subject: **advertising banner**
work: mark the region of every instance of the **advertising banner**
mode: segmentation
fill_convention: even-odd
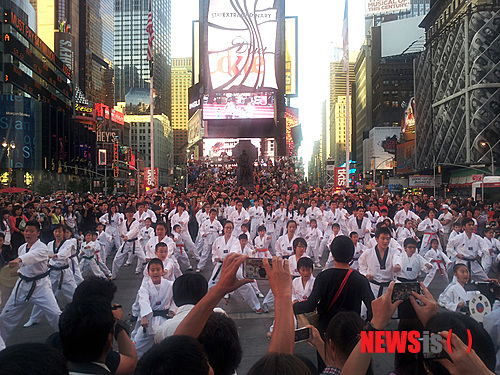
[[[201,110],[199,110],[189,119],[188,124],[188,145],[190,146],[195,143],[201,139],[203,135],[202,128],[202,122]]]
[[[403,11],[407,11],[411,9],[411,0],[367,0],[366,7],[366,13],[370,14],[391,13]]]
[[[409,187],[412,188],[433,188],[434,186],[434,177],[430,175],[412,175],[414,176],[409,176]],[[440,186],[442,183],[442,178],[440,175],[436,176],[436,186]]]
[[[277,11],[273,0],[210,0],[208,15],[208,63],[210,72],[209,85],[209,91],[220,92],[252,92],[270,90],[278,89],[275,68],[277,26]]]
[[[287,155],[291,156],[295,156],[295,144],[292,135],[292,129],[298,125],[298,108],[287,107],[285,112],[286,126],[285,132],[285,136]]]
[[[273,119],[275,114],[274,105],[274,93],[223,93],[225,94],[204,95],[203,114],[205,120],[228,119]]]
[[[379,170],[384,169],[392,169],[394,165],[394,161],[396,154],[396,146],[400,136],[400,127],[377,127],[370,130],[369,135],[370,148],[370,153],[369,153],[371,169],[375,169]]]
[[[286,17],[285,22],[285,42],[286,46],[285,49],[285,94],[289,97],[296,97],[298,94],[297,86],[298,78],[298,68],[297,45],[298,17]]]
[[[346,186],[346,168],[339,167],[335,167],[334,172],[334,174],[335,188],[338,189],[342,188]]]
[[[146,167],[145,169],[144,167],[144,185],[146,190],[148,190],[154,188],[159,185],[158,184],[158,169],[159,168],[155,167],[154,180],[151,172],[152,172],[150,167]]]
[[[33,99],[20,96],[8,95],[0,95],[0,141],[5,140],[10,147],[10,151],[8,154],[8,147],[0,147],[1,157],[0,164],[3,168],[7,167],[10,158],[10,165],[14,168],[34,168],[35,152],[35,123],[34,119],[35,109],[35,100]]]

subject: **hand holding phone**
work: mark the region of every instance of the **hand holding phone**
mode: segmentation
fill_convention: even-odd
[[[304,327],[295,330],[295,343],[309,340],[310,336],[310,330],[308,327]]]
[[[404,282],[400,283],[395,283],[391,299],[393,304],[396,301],[401,300],[405,301],[410,299],[409,298],[412,294],[412,292],[416,292],[417,294],[421,294],[421,288],[419,282]]]

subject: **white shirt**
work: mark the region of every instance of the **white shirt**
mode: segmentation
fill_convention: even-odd
[[[112,230],[119,230],[120,227],[124,221],[125,220],[123,214],[119,213],[116,213],[110,216],[110,214],[106,213],[99,218],[99,222],[106,226],[106,230],[108,233]]]
[[[241,234],[241,225],[244,223],[248,223],[250,217],[247,211],[243,208],[242,208],[240,213],[236,210],[231,213],[229,217],[229,219],[234,225],[234,229],[232,235],[236,237],[240,234]]]
[[[307,300],[312,292],[314,286],[315,278],[312,274],[311,277],[307,281],[305,287],[302,282],[302,278],[300,277],[295,278],[292,282],[292,301],[295,300],[299,301],[299,302]]]
[[[455,284],[451,286],[441,293],[438,299],[438,304],[453,312],[457,311],[458,304],[461,302],[468,302],[474,295],[478,293],[477,291],[466,291],[460,283],[456,282]]]
[[[317,221],[321,218],[322,214],[320,209],[316,206],[313,208],[311,207],[307,208],[306,213],[309,219],[309,221],[312,219],[316,219]]]
[[[452,222],[453,216],[448,210],[448,213],[442,213],[438,218],[439,221],[443,221],[450,220],[448,224],[444,225],[442,225],[443,231],[443,233],[447,234],[451,232],[452,226]]]
[[[212,261],[215,265],[216,261],[214,260],[217,258],[222,261],[231,251],[234,244],[240,242],[232,235],[226,243],[225,236],[221,236],[215,240],[212,246]]]
[[[184,319],[194,307],[196,305],[189,304],[178,307],[176,314],[173,318],[168,320],[160,325],[157,329],[155,333],[155,342],[158,343],[162,341],[166,338],[173,335],[178,327]]]
[[[297,237],[295,234],[290,241],[288,234],[284,235],[280,236],[278,240],[276,241],[276,245],[275,247],[277,256],[291,256],[293,253],[293,242]]]
[[[385,268],[382,259],[382,265],[379,261],[376,252],[376,248],[372,248],[365,250],[358,260],[359,264],[359,272],[366,276],[367,275],[373,276],[373,280],[377,282],[388,282],[393,281],[394,277],[393,266],[393,262],[395,255],[399,254],[399,250],[395,248],[391,248],[389,247],[386,251],[386,255]]]
[[[31,247],[27,252],[27,243],[20,246],[18,252],[18,256],[21,260],[21,266],[17,272],[27,277],[34,277],[42,274],[48,271],[48,262],[50,253],[48,247],[44,243],[39,240],[37,240]]]
[[[399,251],[403,251],[403,246],[398,241],[394,240],[395,239],[391,237],[389,244],[389,247],[392,248],[398,249]],[[374,237],[370,239],[370,241],[364,246],[367,248],[374,248],[377,244],[376,238]]]
[[[145,255],[146,259],[151,259],[156,258],[155,251],[156,245],[160,242],[158,236],[152,236],[146,244],[145,249]],[[170,237],[166,236],[160,241],[164,243],[167,245],[168,251],[168,256],[171,256],[174,252],[175,246],[176,246],[174,242]]]
[[[200,227],[199,232],[200,236],[201,236],[207,240],[210,244],[214,242],[217,237],[222,233],[223,228],[220,222],[216,219],[212,221],[209,220],[211,219],[208,219],[204,221]],[[203,237],[204,234],[206,234],[206,237]]]
[[[404,209],[402,209],[396,213],[394,217],[394,221],[396,225],[399,225],[404,226],[405,222],[407,219],[416,220],[420,220],[419,216],[417,215],[412,211],[408,210],[406,213]]]
[[[69,264],[70,260],[70,256],[72,255],[72,247],[73,243],[68,241],[63,241],[60,245],[58,250],[55,246],[55,241],[51,241],[47,245],[50,255],[57,254],[57,257],[51,258],[49,261],[49,265],[56,267],[63,267]]]
[[[153,211],[148,209],[142,213],[142,215],[138,212],[140,211],[135,212],[133,218],[140,223],[139,224],[140,228],[143,228],[145,225],[145,220],[148,218],[150,218],[152,222],[152,223],[156,223],[157,220],[156,215]]]
[[[184,211],[181,216],[177,211],[172,217],[171,220],[171,224],[172,232],[175,225],[180,225],[181,227],[181,232],[188,232],[188,225],[190,217],[187,211]]]
[[[410,280],[417,279],[420,271],[425,271],[428,269],[424,266],[427,262],[420,254],[415,253],[409,258],[405,250],[402,252],[395,255],[393,262],[394,266],[399,265],[401,269],[397,276]]]
[[[271,240],[271,236],[267,235],[267,232],[262,238],[259,234],[254,240],[254,246],[257,251],[256,254],[256,257],[261,258],[268,257],[266,258],[271,258],[271,255],[268,249],[269,249],[270,242]],[[259,250],[266,250],[264,251],[258,251]]]
[[[446,248],[447,252],[451,257],[455,257],[459,254],[463,254],[465,258],[475,258],[478,256],[482,256],[483,252],[488,250],[484,243],[482,238],[476,234],[472,233],[470,239],[464,232],[449,240]]]
[[[293,277],[300,277],[300,274],[297,266],[298,260],[302,259],[303,258],[309,258],[308,256],[304,254],[301,258],[297,259],[295,254],[293,255],[292,255],[288,258],[289,264],[290,273],[292,276]]]
[[[424,235],[435,234],[441,231],[442,233],[443,229],[443,228],[440,222],[436,219],[431,220],[430,218],[426,218],[426,219],[419,223],[417,227],[418,231],[424,232]]]

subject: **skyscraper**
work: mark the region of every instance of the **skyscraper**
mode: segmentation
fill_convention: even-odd
[[[80,71],[78,84],[84,93],[87,99],[96,103],[102,103],[110,107],[114,107],[113,77],[114,31],[114,21],[113,17],[114,9],[114,4],[113,0],[80,0],[80,30],[85,31],[80,33],[79,48],[80,52],[79,55],[80,59],[79,66]]]
[[[146,29],[150,0],[123,0],[115,2],[115,12],[114,16],[115,24],[114,52],[115,86],[115,98],[117,102],[123,102],[128,91],[132,88],[149,88],[150,80],[150,69],[147,59],[148,35]],[[153,83],[155,99],[155,113],[159,114],[163,113],[170,117],[171,113],[171,42],[170,38],[171,32],[171,0],[154,0],[153,5],[153,25],[155,37],[153,53],[154,63],[154,78]]]
[[[191,85],[192,79],[192,58],[173,58],[172,63],[172,104],[171,123],[174,134],[174,161],[176,164],[181,162],[180,157],[185,154],[185,150],[188,141],[187,137],[188,127],[188,89]]]

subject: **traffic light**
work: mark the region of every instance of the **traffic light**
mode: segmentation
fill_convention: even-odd
[[[441,173],[441,167],[442,166],[438,165],[438,173]]]

